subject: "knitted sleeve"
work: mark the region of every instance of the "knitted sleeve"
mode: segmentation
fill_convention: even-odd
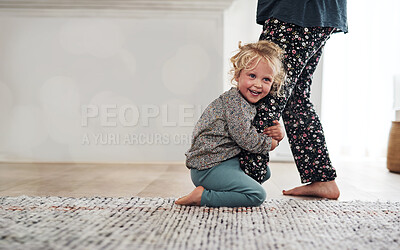
[[[255,127],[252,125],[252,121],[256,113],[256,110],[254,106],[250,104],[242,97],[237,90],[236,93],[225,96],[224,105],[224,111],[225,119],[227,123],[227,128],[232,139],[243,149],[253,153],[267,154],[271,150],[272,138],[265,135],[257,132]]]

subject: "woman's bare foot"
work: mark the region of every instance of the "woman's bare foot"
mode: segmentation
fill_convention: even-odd
[[[335,181],[333,180],[334,181],[322,182],[315,182],[308,184],[304,186],[297,187],[289,190],[283,190],[283,194],[285,195],[302,196],[312,196],[316,197],[332,199],[336,199],[340,196],[340,192],[337,185]]]
[[[189,194],[188,195],[178,199],[176,202],[175,200],[175,204],[180,205],[186,205],[190,206],[194,205],[199,206],[201,205],[201,199],[204,189],[202,186],[198,186]]]

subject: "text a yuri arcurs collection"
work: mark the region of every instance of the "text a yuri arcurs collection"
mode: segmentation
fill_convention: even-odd
[[[174,105],[143,105],[139,106],[130,104],[129,105],[105,104],[97,105],[92,104],[81,106],[81,127],[86,129],[87,132],[83,133],[81,144],[84,145],[184,145],[190,145],[192,138],[192,134],[193,128],[205,108],[200,105],[192,105],[188,104]]]

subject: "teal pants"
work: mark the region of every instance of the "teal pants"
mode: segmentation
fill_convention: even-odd
[[[225,161],[220,164],[209,169],[203,170],[191,169],[191,178],[195,186],[201,186],[205,188],[202,194],[201,202],[201,206],[218,207],[250,207],[262,205],[266,198],[266,193],[263,187],[256,181],[244,173],[244,172],[240,167],[239,161],[237,157]],[[266,176],[263,181],[264,182],[270,178],[270,171],[268,167]]]

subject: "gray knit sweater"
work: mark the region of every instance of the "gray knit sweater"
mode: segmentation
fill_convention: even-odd
[[[194,128],[192,145],[186,153],[186,166],[190,169],[204,170],[217,165],[226,160],[238,155],[242,149],[255,153],[266,154],[271,150],[272,138],[257,132],[255,127],[251,124],[256,114],[256,107],[245,100],[236,88],[232,88],[225,92],[218,98],[211,103],[205,110]]]

